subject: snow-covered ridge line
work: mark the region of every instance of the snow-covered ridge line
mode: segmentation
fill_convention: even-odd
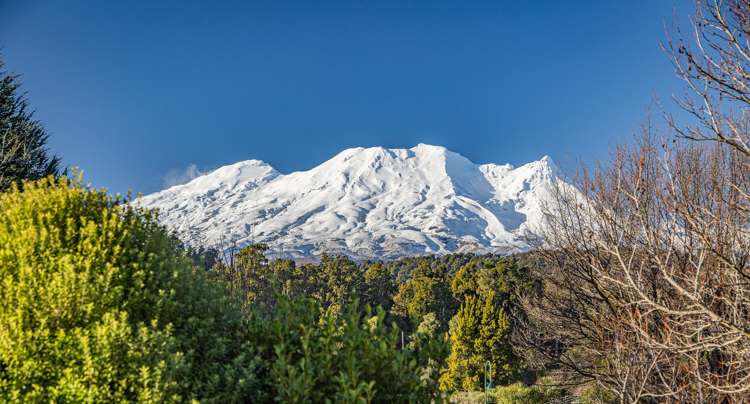
[[[137,199],[135,205],[160,210],[160,220],[190,243],[222,247],[259,242],[267,243],[276,256],[300,258],[326,253],[341,253],[360,259],[392,259],[408,255],[435,254],[464,251],[506,253],[526,250],[528,236],[537,232],[542,224],[542,206],[558,177],[558,171],[549,156],[516,168],[510,165],[484,164],[478,165],[444,147],[421,144],[409,149],[388,149],[380,147],[347,149],[311,170],[282,174],[260,160],[248,160],[225,166],[183,184]]]

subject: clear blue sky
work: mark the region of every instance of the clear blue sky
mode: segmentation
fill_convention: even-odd
[[[410,147],[421,142],[446,146],[478,163],[491,162],[519,164],[549,154],[565,168],[579,159],[590,161],[605,158],[611,146],[635,133],[656,96],[665,100],[682,89],[659,45],[675,14],[684,20],[692,10],[684,0],[616,1],[359,1],[325,2],[75,1],[0,0],[0,46],[8,69],[23,75],[24,87],[38,117],[52,133],[50,147],[68,164],[82,167],[91,183],[118,191],[152,192],[163,187],[166,176],[193,164],[203,170],[251,158],[264,160],[283,172],[308,169],[347,147],[364,146]]]

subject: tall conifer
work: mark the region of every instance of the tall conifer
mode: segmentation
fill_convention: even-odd
[[[60,161],[58,157],[49,155],[46,146],[48,135],[41,123],[33,117],[33,111],[29,109],[27,101],[23,93],[19,92],[20,86],[18,76],[4,71],[4,63],[0,59],[0,191],[6,190],[14,183],[20,184],[22,180],[35,180],[51,175],[58,175],[60,170]]]

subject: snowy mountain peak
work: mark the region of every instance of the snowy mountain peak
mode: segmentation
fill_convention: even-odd
[[[327,253],[340,253],[363,259],[388,259],[411,255],[465,251],[505,253],[527,249],[527,237],[537,232],[542,223],[542,206],[558,177],[558,170],[548,156],[516,168],[510,165],[485,164],[479,165],[441,146],[420,144],[409,149],[390,149],[379,147],[346,149],[327,161],[309,170],[284,175],[260,160],[249,160],[222,167],[187,183],[140,198],[134,204],[159,210],[161,220],[190,243],[226,247],[231,244],[268,243],[275,255],[296,258]]]
[[[263,161],[257,160],[246,160],[219,168],[207,174],[197,177],[185,184],[172,187],[177,189],[188,188],[198,190],[203,190],[207,188],[233,187],[246,182],[261,182],[269,180],[281,174]]]
[[[431,154],[436,154],[443,155],[450,152],[446,148],[442,146],[432,145],[420,143],[410,149],[412,151],[416,153]]]
[[[550,156],[546,155],[539,160],[528,164],[535,164],[539,169],[547,172],[553,174],[558,174],[558,167]]]

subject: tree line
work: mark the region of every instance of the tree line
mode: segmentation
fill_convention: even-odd
[[[267,247],[263,244],[246,246],[237,252],[232,260],[215,262],[211,269],[228,280],[232,288],[245,296],[248,303],[274,310],[278,300],[302,298],[313,300],[323,312],[337,316],[351,307],[360,307],[360,314],[372,309],[382,309],[386,325],[404,339],[401,348],[429,354],[422,361],[434,364],[424,369],[430,382],[444,391],[479,390],[483,387],[484,365],[488,361],[493,365],[492,384],[502,385],[530,376],[512,346],[511,333],[517,317],[523,316],[519,298],[528,286],[528,269],[518,258],[488,255],[455,254],[440,257],[430,256],[410,258],[388,262],[356,262],[344,256],[322,256],[319,263],[296,264],[294,260],[280,259],[270,260],[266,258]],[[204,251],[190,254],[200,264],[217,254]]]

